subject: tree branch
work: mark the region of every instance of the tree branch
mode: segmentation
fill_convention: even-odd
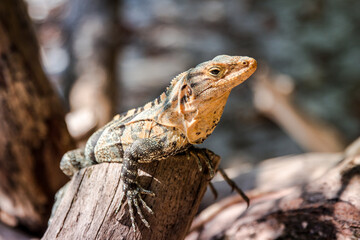
[[[144,196],[144,200],[154,210],[154,215],[149,214],[144,210],[145,217],[149,222],[152,229],[147,229],[137,215],[136,221],[139,231],[133,234],[127,203],[122,206],[119,213],[115,215],[114,211],[118,205],[122,189],[120,181],[121,164],[116,163],[100,164],[84,169],[74,176],[62,201],[43,239],[145,239],[183,239],[186,234],[195,215],[208,183],[209,173],[199,172],[196,160],[185,154],[174,156],[162,161],[148,164],[142,164],[139,178],[142,186],[155,192],[156,197]],[[219,164],[220,158],[208,150],[215,166]]]

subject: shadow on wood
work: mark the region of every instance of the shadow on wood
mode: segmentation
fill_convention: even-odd
[[[102,163],[82,170],[74,176],[43,239],[184,239],[198,208],[207,186],[209,176],[207,172],[200,172],[196,160],[185,154],[170,157],[165,160],[148,164],[142,164],[139,179],[142,186],[147,189],[154,191],[157,197],[144,196],[144,199],[156,214],[152,215],[143,210],[144,215],[151,225],[151,229],[146,228],[137,215],[136,223],[139,230],[136,234],[132,230],[127,204],[123,204],[119,213],[115,214],[114,212],[119,203],[122,187],[120,181],[121,164],[115,163]],[[219,164],[220,158],[212,152],[208,151],[215,167]]]

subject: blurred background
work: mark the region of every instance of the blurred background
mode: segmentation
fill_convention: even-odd
[[[221,121],[211,137],[203,144],[221,156],[224,168],[236,165],[251,167],[263,159],[309,151],[332,152],[340,151],[360,134],[360,1],[310,0],[296,2],[285,1],[231,0],[224,1],[134,0],[81,1],[77,0],[27,0],[29,13],[34,23],[41,46],[44,67],[52,82],[67,108],[68,113],[66,119],[71,135],[81,143],[85,141],[94,130],[109,121],[113,115],[141,105],[157,97],[177,74],[221,54],[250,56],[258,59],[258,72],[246,82],[233,90]]]
[[[326,153],[341,152],[360,135],[360,2],[354,0],[340,1],[334,0],[274,1],[246,0],[85,0],[24,0],[39,42],[43,68],[65,107],[67,128],[80,148],[95,130],[108,122],[114,115],[144,104],[159,96],[169,84],[172,78],[194,66],[222,54],[254,57],[258,62],[258,70],[249,80],[234,89],[231,93],[221,121],[211,136],[202,144],[222,157],[222,166],[243,190],[259,190],[265,192],[312,181],[341,160],[342,156]],[[37,51],[23,6],[21,1],[8,0],[0,4],[0,30],[6,34],[0,35],[0,73],[14,67],[18,74],[2,76],[14,91],[0,90],[0,96],[7,101],[0,101],[0,118],[3,117],[0,127],[0,221],[10,226],[26,226],[39,237],[45,229],[55,190],[67,180],[57,166],[61,155],[74,145],[64,126],[61,106],[50,95],[42,95],[42,91],[47,92],[46,80],[35,56]],[[216,178],[213,182],[223,198],[230,193],[229,188]],[[206,207],[213,202],[213,197],[206,193],[202,207]],[[14,40],[14,45],[9,44],[7,39]],[[0,223],[0,240],[3,229]]]

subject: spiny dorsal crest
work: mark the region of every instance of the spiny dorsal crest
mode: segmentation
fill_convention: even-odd
[[[179,80],[181,80],[183,76],[187,74],[190,70],[183,72],[179,74],[171,80],[170,85],[166,88],[165,93],[166,91],[166,95],[170,95],[169,94],[172,90]]]
[[[169,95],[178,81],[182,79],[182,78],[188,71],[179,74],[171,80],[170,84],[162,94],[154,100],[147,103],[143,106],[136,108],[131,109],[126,112],[122,114],[118,114],[114,116],[113,120],[119,120],[124,121],[142,112],[160,104],[164,102],[165,100]]]

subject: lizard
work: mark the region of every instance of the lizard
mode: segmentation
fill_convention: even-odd
[[[221,117],[229,95],[232,89],[246,80],[254,73],[257,67],[257,61],[250,57],[221,55],[200,64],[180,74],[174,78],[164,92],[157,98],[141,107],[132,109],[121,115],[117,115],[108,123],[95,132],[88,140],[84,149],[78,149],[67,152],[61,159],[60,169],[71,178],[79,169],[99,163],[108,162],[123,162],[120,179],[123,183],[121,197],[116,213],[122,204],[127,200],[133,231],[136,231],[135,224],[135,210],[146,227],[151,228],[141,210],[140,205],[150,213],[154,213],[143,199],[141,194],[156,195],[151,191],[143,188],[138,182],[138,164],[149,163],[156,160],[161,160],[173,155],[183,152],[192,146],[203,142],[213,131]],[[193,156],[198,160],[199,168],[201,169],[199,158],[204,158],[212,178],[214,174],[210,160],[203,156]]]

